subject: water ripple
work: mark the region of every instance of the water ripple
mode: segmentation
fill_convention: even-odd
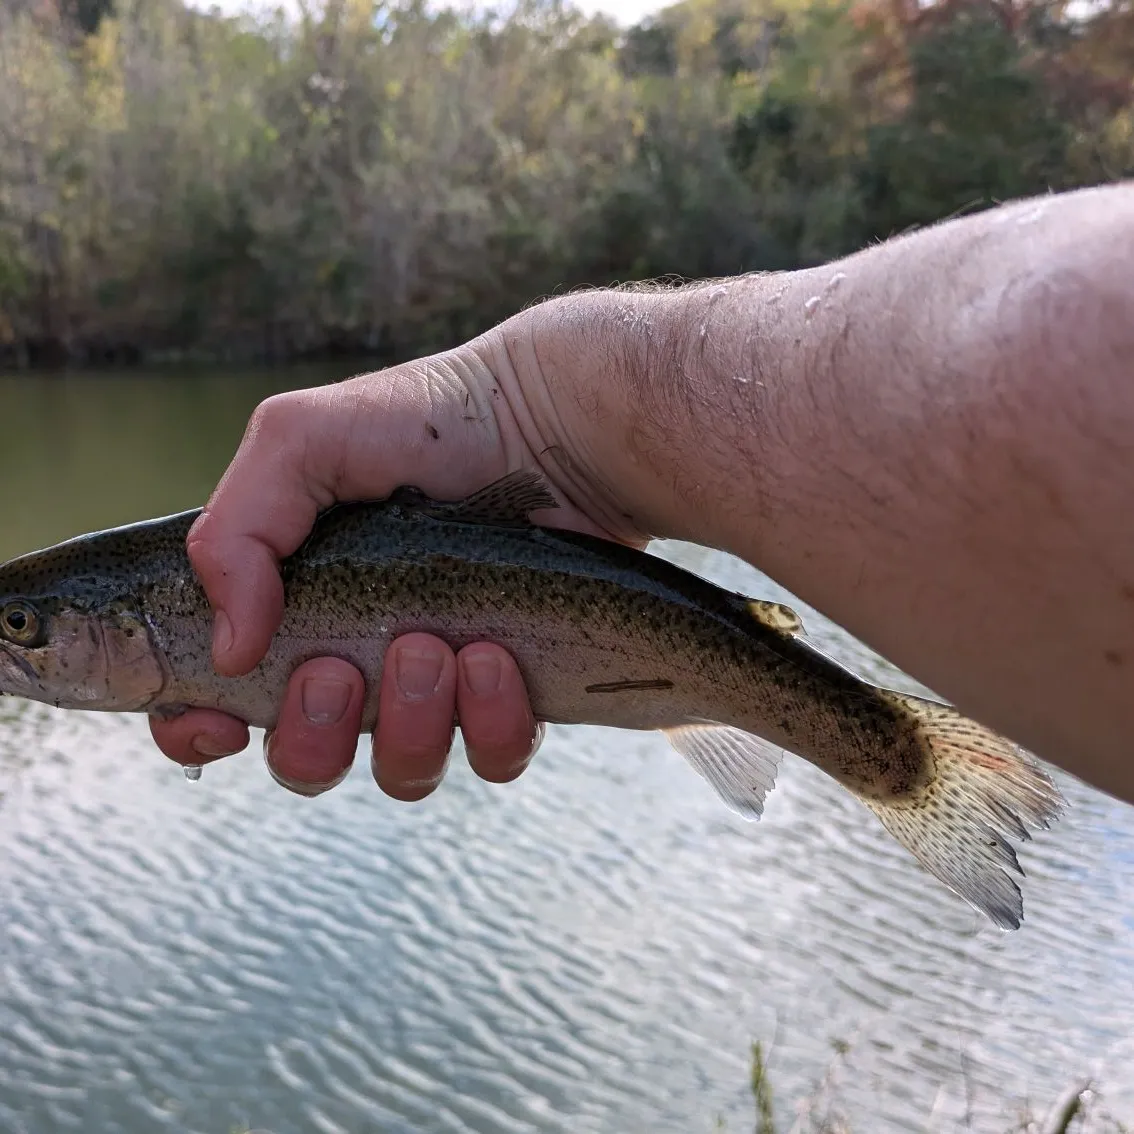
[[[379,796],[362,766],[337,791],[311,802],[279,793],[252,754],[211,768],[193,788],[152,752],[143,722],[2,704],[0,723],[0,1129],[33,1134],[63,1129],[222,1134],[241,1124],[277,1133],[707,1132],[720,1114],[737,1130],[749,1120],[746,1055],[752,1038],[770,1040],[781,1118],[832,1069],[840,1104],[860,1129],[879,1133],[953,1129],[968,1110],[972,1130],[999,1134],[1007,1094],[1047,1101],[1076,1073],[1099,1071],[1113,1105],[1134,1108],[1134,813],[1064,778],[1073,806],[1065,821],[1026,848],[1028,920],[1020,934],[1000,935],[924,875],[858,803],[802,762],[789,761],[760,824],[735,822],[663,740],[596,729],[555,730],[528,776],[503,790],[479,783],[459,761],[436,797],[411,809]],[[730,560],[687,553],[727,585],[785,597]],[[853,656],[854,644],[809,614],[811,628],[829,649]]]

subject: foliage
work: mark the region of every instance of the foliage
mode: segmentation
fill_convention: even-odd
[[[860,1078],[864,1073],[862,1067],[850,1067],[854,1052],[852,1045],[845,1040],[835,1039],[831,1042],[833,1057],[815,1088],[793,1106],[795,1116],[789,1128],[777,1123],[773,1103],[770,1066],[772,1048],[756,1040],[750,1047],[749,1087],[755,1112],[754,1125],[743,1128],[751,1134],[855,1134],[837,1104],[840,1072],[845,1070]],[[1011,1104],[1005,1099],[1000,1100],[1000,1109],[1005,1115],[1014,1109],[1017,1113],[1015,1122],[1004,1118],[1003,1134],[1134,1134],[1134,1129],[1121,1121],[1106,1107],[1103,1095],[1090,1079],[1079,1078],[1039,1113],[1028,1103]],[[921,1129],[927,1134],[946,1128],[930,1115]],[[723,1116],[718,1116],[713,1127],[719,1133],[731,1128]],[[971,1111],[967,1109],[963,1129],[973,1130]],[[971,1109],[970,1087],[966,1075],[964,1090]]]
[[[670,273],[697,277],[820,262],[906,228],[1010,197],[1134,175],[1134,3],[1114,0],[1076,6],[1057,0],[688,0],[627,31],[552,0],[519,0],[508,12],[444,10],[421,0],[328,0],[291,21],[279,11],[237,18],[187,8],[176,0],[0,0],[0,362],[107,361],[165,353],[288,357],[339,350],[404,356],[464,339],[544,293],[571,286]]]

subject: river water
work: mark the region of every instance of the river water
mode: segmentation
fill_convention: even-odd
[[[458,758],[442,789],[421,805],[396,804],[376,791],[363,760],[340,788],[312,802],[277,789],[254,747],[190,783],[150,745],[144,719],[61,712],[5,698],[0,710],[0,1132],[399,1134],[413,1132],[678,1134],[755,1129],[748,1079],[751,1041],[767,1045],[780,1131],[810,1099],[815,1117],[844,1115],[855,1134],[962,1130],[1007,1134],[1028,1102],[1041,1110],[1079,1075],[1096,1075],[1109,1111],[1134,1122],[1134,810],[1059,776],[1073,807],[1063,821],[1025,848],[1027,922],[1016,935],[997,932],[922,873],[858,803],[799,760],[790,759],[759,825],[734,819],[660,738],[595,729],[552,729],[540,757],[519,783],[496,788],[477,781]],[[319,381],[317,371],[248,375],[173,373],[0,379],[0,559],[98,528],[200,504],[223,468],[256,401],[276,389]],[[662,544],[655,549],[733,588],[788,598],[746,565],[700,549]],[[880,679],[913,687],[807,608],[809,630],[830,651]]]

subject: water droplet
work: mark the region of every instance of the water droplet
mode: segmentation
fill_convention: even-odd
[[[187,781],[194,783],[200,780],[202,773],[202,765],[188,764],[183,766],[184,775]]]

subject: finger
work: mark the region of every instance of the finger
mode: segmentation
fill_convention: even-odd
[[[265,739],[265,760],[274,779],[289,790],[308,796],[318,795],[339,783],[350,769],[360,732],[365,695],[365,680],[355,667],[340,659],[324,657],[311,660],[298,667],[290,679],[275,729]]]
[[[385,659],[380,693],[378,721],[373,740],[372,770],[377,783],[385,793],[397,799],[410,801],[422,799],[433,791],[443,778],[453,738],[456,697],[456,660],[452,650],[438,638],[414,632],[392,643]]]
[[[515,661],[501,646],[485,643],[468,645],[458,653],[457,710],[470,764],[475,772],[485,780],[498,783],[508,782],[518,777],[526,768],[542,739],[543,731],[533,716],[524,682]]]
[[[219,673],[235,676],[249,671],[265,653],[283,612],[283,589],[277,561],[296,550],[312,526],[319,510],[335,500],[331,484],[334,465],[325,448],[343,410],[334,391],[322,392],[320,412],[311,412],[309,391],[269,398],[253,414],[239,449],[187,539],[187,551],[214,610],[213,663]],[[305,459],[309,448],[313,450],[310,462]]]
[[[249,735],[247,726],[235,718],[214,710],[193,709],[175,717],[150,716],[149,720],[151,733],[156,744],[170,758],[181,765],[201,765],[242,751],[248,745]]]
[[[341,384],[278,395],[262,403],[253,414],[239,450],[186,540],[190,557],[215,611],[213,659],[218,672],[234,676],[248,671],[263,657],[281,617],[283,597],[277,561],[295,551],[307,536],[319,511],[338,500],[382,497],[410,479],[426,491],[448,498],[460,496],[471,485],[481,486],[506,470],[493,415],[471,415],[464,410],[469,397],[463,376],[442,359],[429,359]]]

